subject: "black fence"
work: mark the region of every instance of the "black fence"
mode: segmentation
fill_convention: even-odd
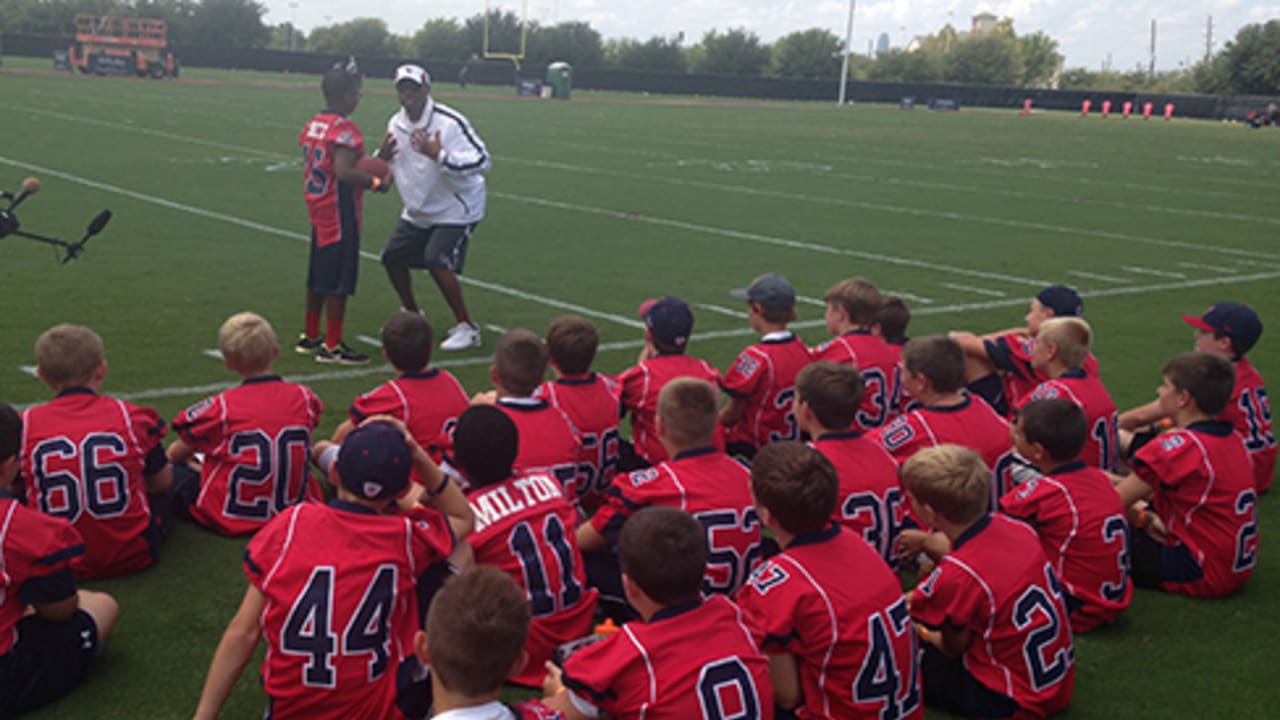
[[[1244,119],[1250,111],[1262,110],[1269,102],[1280,102],[1280,97],[1192,95],[1097,91],[1030,89],[1010,86],[966,85],[962,84],[849,81],[845,95],[852,102],[896,104],[908,97],[921,106],[936,98],[952,99],[962,107],[1019,108],[1029,98],[1038,109],[1078,111],[1085,100],[1092,100],[1096,112],[1103,101],[1110,100],[1117,113],[1125,101],[1133,103],[1137,113],[1146,102],[1151,102],[1159,116],[1167,103],[1174,103],[1176,116],[1215,119]],[[575,88],[665,94],[791,100],[834,101],[838,96],[838,78],[820,80],[651,72],[612,68],[574,68],[573,81]],[[174,45],[172,49],[183,66],[321,74],[346,56],[264,49],[237,49]],[[545,64],[523,64],[518,73],[511,62],[420,61],[438,81],[453,83],[465,64],[468,83],[515,86],[520,78],[545,78]],[[7,55],[52,57],[53,50],[68,48],[73,38],[8,34],[0,37],[0,46]],[[402,58],[356,57],[361,70],[371,77],[390,77]]]

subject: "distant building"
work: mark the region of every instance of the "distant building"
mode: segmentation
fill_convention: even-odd
[[[988,12],[984,12],[972,17],[971,34],[978,35],[984,34],[993,30],[998,22],[999,18],[995,15]]]
[[[889,51],[890,47],[890,35],[886,32],[882,32],[878,38],[876,46],[876,54],[878,55]]]

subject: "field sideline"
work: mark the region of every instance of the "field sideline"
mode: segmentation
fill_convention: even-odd
[[[466,113],[493,153],[488,217],[475,234],[465,274],[472,315],[487,327],[483,349],[435,358],[473,392],[486,389],[489,355],[499,328],[527,327],[539,331],[564,311],[587,315],[601,328],[600,371],[617,372],[632,364],[644,332],[635,308],[646,297],[671,293],[689,300],[698,318],[692,350],[722,368],[752,339],[741,308],[726,292],[771,269],[789,275],[803,297],[797,331],[813,344],[824,338],[820,295],[839,278],[862,274],[910,302],[913,336],[956,329],[992,330],[1019,324],[1031,294],[1050,281],[1079,286],[1098,337],[1095,350],[1116,403],[1125,408],[1152,397],[1163,359],[1191,347],[1191,330],[1178,319],[1223,298],[1250,303],[1272,327],[1250,355],[1265,377],[1280,378],[1280,134],[1200,121],[1148,122],[982,111],[943,115],[878,106],[670,99],[581,92],[570,102],[517,101],[489,87],[463,94],[442,83],[440,99]],[[320,432],[327,437],[354,397],[390,376],[384,365],[332,370],[288,350],[301,324],[308,220],[299,194],[298,130],[321,105],[317,77],[186,70],[181,82],[150,82],[35,73],[48,63],[6,57],[0,71],[0,121],[10,142],[0,146],[0,189],[16,190],[25,175],[39,176],[44,188],[18,211],[27,230],[75,239],[95,212],[111,207],[116,218],[76,262],[62,267],[48,248],[12,237],[0,241],[5,297],[0,315],[0,399],[21,405],[45,400],[48,391],[29,374],[33,341],[48,325],[69,320],[95,327],[108,345],[108,392],[157,407],[165,417],[235,381],[214,356],[217,326],[231,313],[250,308],[270,318],[283,342],[278,371],[312,386],[327,403]],[[1258,568],[1244,593],[1222,602],[1196,602],[1140,591],[1120,625],[1077,639],[1077,697],[1066,717],[1264,717],[1279,698],[1280,620],[1271,609],[1280,587],[1280,558],[1269,550],[1280,512],[1270,496],[1260,503],[1262,547]],[[218,638],[245,587],[239,563],[244,544],[180,525],[156,568],[131,578],[91,584],[118,595],[124,613],[102,661],[82,689],[32,718],[171,718],[190,714]],[[348,338],[372,338],[397,303],[375,259],[400,209],[394,193],[365,197],[365,236],[359,293],[348,309]],[[355,119],[374,146],[395,106],[389,80],[370,80]],[[259,716],[264,698],[248,670],[223,716]],[[437,330],[450,325],[428,280],[417,277],[418,291]]]

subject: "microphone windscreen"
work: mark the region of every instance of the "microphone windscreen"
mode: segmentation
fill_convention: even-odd
[[[39,191],[41,184],[38,178],[32,177],[28,177],[22,181],[22,191],[27,194],[34,194]]]

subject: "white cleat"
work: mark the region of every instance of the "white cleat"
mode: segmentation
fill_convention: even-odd
[[[478,326],[466,323],[459,323],[449,330],[446,337],[441,343],[440,348],[449,351],[464,350],[481,346],[481,332]]]

